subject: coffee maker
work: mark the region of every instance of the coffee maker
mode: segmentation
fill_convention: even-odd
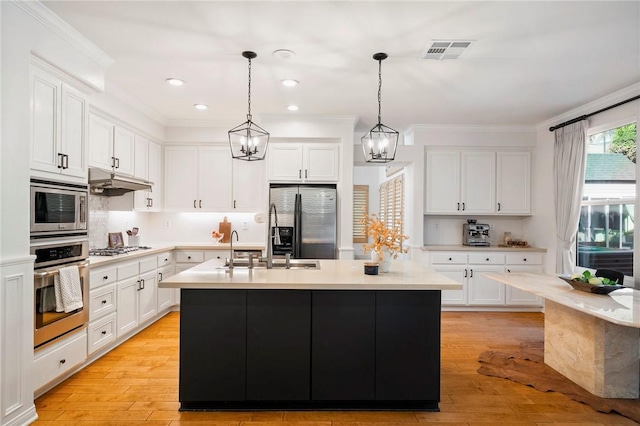
[[[474,246],[490,246],[489,235],[490,225],[486,224],[480,224],[476,223],[477,221],[473,219],[469,219],[466,224],[463,225],[463,236],[462,234],[463,245]]]

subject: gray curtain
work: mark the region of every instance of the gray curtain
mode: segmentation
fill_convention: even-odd
[[[580,215],[586,164],[586,133],[588,126],[587,119],[555,130],[554,172],[555,210],[557,239],[556,248],[556,273],[569,274],[573,273],[575,265],[575,252],[576,236]]]

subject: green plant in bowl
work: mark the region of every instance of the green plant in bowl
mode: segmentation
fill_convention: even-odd
[[[617,285],[619,280],[613,280],[603,277],[597,277],[587,270],[584,270],[581,275],[577,273],[572,275],[571,278],[572,281],[578,281],[595,285]]]

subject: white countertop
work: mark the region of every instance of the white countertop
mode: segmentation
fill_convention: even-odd
[[[574,289],[566,282],[554,275],[527,273],[487,273],[483,276],[513,287],[542,297],[562,305],[618,325],[640,328],[640,291],[629,288],[617,290],[607,295],[594,294]]]
[[[461,290],[461,284],[416,262],[410,261],[393,261],[390,272],[371,275],[364,275],[364,260],[320,260],[320,269],[249,269],[236,267],[232,270],[225,269],[219,259],[213,259],[164,280],[158,286],[162,288],[217,289],[275,289],[298,290]]]
[[[489,251],[494,252],[542,252],[546,252],[546,248],[530,247],[523,248],[517,247],[500,247],[497,245],[493,245],[488,247],[484,246],[451,245],[426,245],[422,247],[422,251],[472,251],[485,252]]]
[[[124,254],[112,256],[89,256],[90,266],[94,267],[107,265],[112,263],[129,260],[133,260],[138,258],[169,251],[176,249],[179,250],[217,250],[230,251],[230,244],[226,243],[190,243],[160,243],[148,244],[153,248],[147,249],[142,249]],[[234,243],[234,250],[264,250],[264,245],[258,244],[244,244]]]

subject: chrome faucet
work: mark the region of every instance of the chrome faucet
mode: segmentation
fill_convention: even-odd
[[[277,211],[275,203],[271,203],[269,207],[267,233],[268,231],[267,258],[267,269],[272,269],[273,265],[273,245],[275,244],[280,245],[281,243],[280,235],[278,225]],[[275,218],[275,225],[273,233],[275,235],[271,235],[271,214],[273,210]]]
[[[230,255],[228,268],[233,270],[234,266],[233,261],[234,256],[233,245],[233,236],[235,233],[236,239],[237,242],[238,240],[238,234],[236,230],[231,231],[230,240]]]

